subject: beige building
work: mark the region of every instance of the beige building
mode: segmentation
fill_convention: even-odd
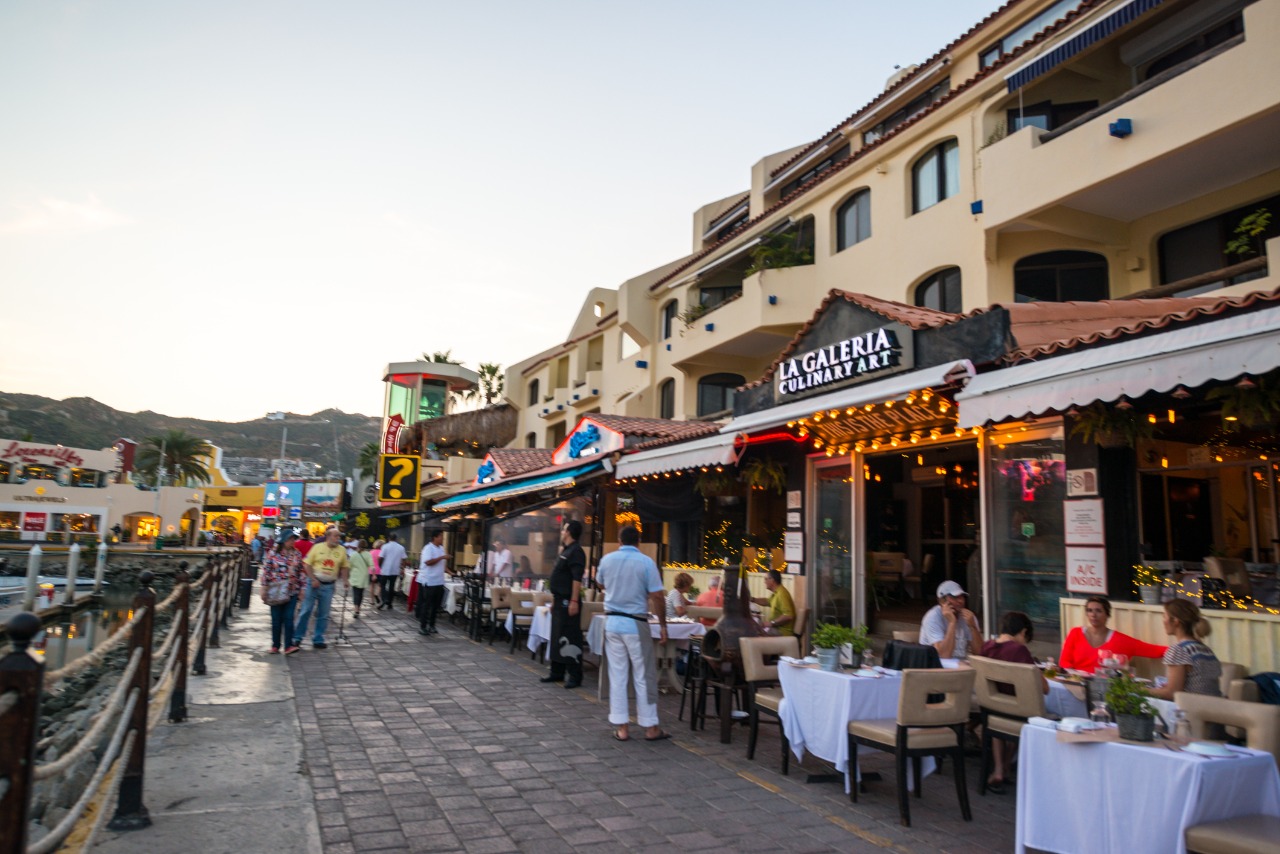
[[[765,158],[751,167],[749,187],[694,212],[691,254],[612,288],[593,288],[564,342],[509,369],[506,394],[521,413],[515,446],[555,447],[580,416],[593,412],[686,419],[724,416],[738,387],[759,377],[833,287],[954,313],[996,303],[1241,293],[1280,285],[1266,263],[1267,247],[1277,249],[1275,223],[1252,236],[1241,230],[1242,220],[1259,209],[1280,210],[1280,0],[1093,0],[1013,0],[917,66],[896,73],[880,96],[837,123],[828,135]]]

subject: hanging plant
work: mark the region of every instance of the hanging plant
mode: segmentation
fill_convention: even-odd
[[[737,476],[729,471],[710,469],[699,474],[695,483],[695,488],[704,498],[708,498],[734,491],[738,480]]]
[[[777,460],[766,458],[756,458],[749,461],[742,469],[742,479],[751,489],[770,490],[780,495],[784,492],[787,481],[786,469]]]
[[[1145,415],[1132,408],[1121,409],[1095,402],[1078,413],[1070,433],[1073,437],[1078,435],[1086,442],[1091,442],[1107,448],[1126,447],[1135,447],[1139,440],[1151,438],[1154,433],[1154,426]]]
[[[1233,432],[1240,427],[1256,428],[1275,424],[1280,413],[1280,390],[1269,375],[1246,384],[1242,389],[1241,384],[1220,386],[1209,391],[1205,399],[1221,401],[1221,414],[1226,432]]]

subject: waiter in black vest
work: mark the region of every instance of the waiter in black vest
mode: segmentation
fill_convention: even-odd
[[[582,681],[582,654],[584,643],[581,627],[580,604],[581,589],[586,565],[586,556],[579,542],[584,527],[579,520],[569,520],[562,525],[560,537],[562,548],[550,577],[550,591],[553,597],[551,609],[551,662],[549,675],[539,680],[544,683],[563,682],[566,689],[578,688]]]

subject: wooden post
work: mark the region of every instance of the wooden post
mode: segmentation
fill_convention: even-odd
[[[40,619],[30,612],[15,614],[8,622],[6,630],[14,650],[0,660],[0,703],[13,698],[14,704],[0,715],[0,730],[5,734],[0,740],[0,778],[7,782],[7,791],[0,799],[0,851],[4,854],[23,854],[26,850],[28,819],[32,793],[36,743],[39,729],[39,712],[44,671],[44,664],[26,651],[42,627]]]
[[[199,633],[195,639],[197,646],[191,671],[196,675],[202,675],[206,674],[205,654],[209,623],[208,608],[211,592],[211,561],[206,558],[205,571],[201,579],[202,595],[201,601],[205,606],[206,615],[199,626]]]
[[[169,630],[181,632],[176,639],[174,674],[175,680],[170,699],[169,721],[175,723],[187,720],[187,687],[188,649],[190,629],[190,606],[188,562],[182,560],[176,579],[178,586],[178,595],[174,611],[174,619]]]
[[[143,802],[150,688],[151,682],[152,649],[156,596],[150,585],[154,577],[149,570],[138,576],[141,587],[134,597],[133,608],[135,613],[144,608],[145,612],[133,629],[129,650],[130,658],[136,648],[142,651],[129,691],[137,695],[129,726],[135,735],[130,755],[119,758],[125,763],[115,814],[107,826],[114,830],[132,830],[145,828],[151,825],[148,811]]]
[[[220,648],[220,638],[219,629],[221,621],[221,601],[222,583],[224,572],[224,562],[220,556],[213,561],[211,585],[208,591],[208,599],[207,618],[210,628],[207,647],[212,648]]]

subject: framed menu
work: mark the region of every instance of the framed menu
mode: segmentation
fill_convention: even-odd
[[[1075,545],[1105,545],[1103,510],[1103,500],[1098,498],[1064,501],[1064,543]]]

